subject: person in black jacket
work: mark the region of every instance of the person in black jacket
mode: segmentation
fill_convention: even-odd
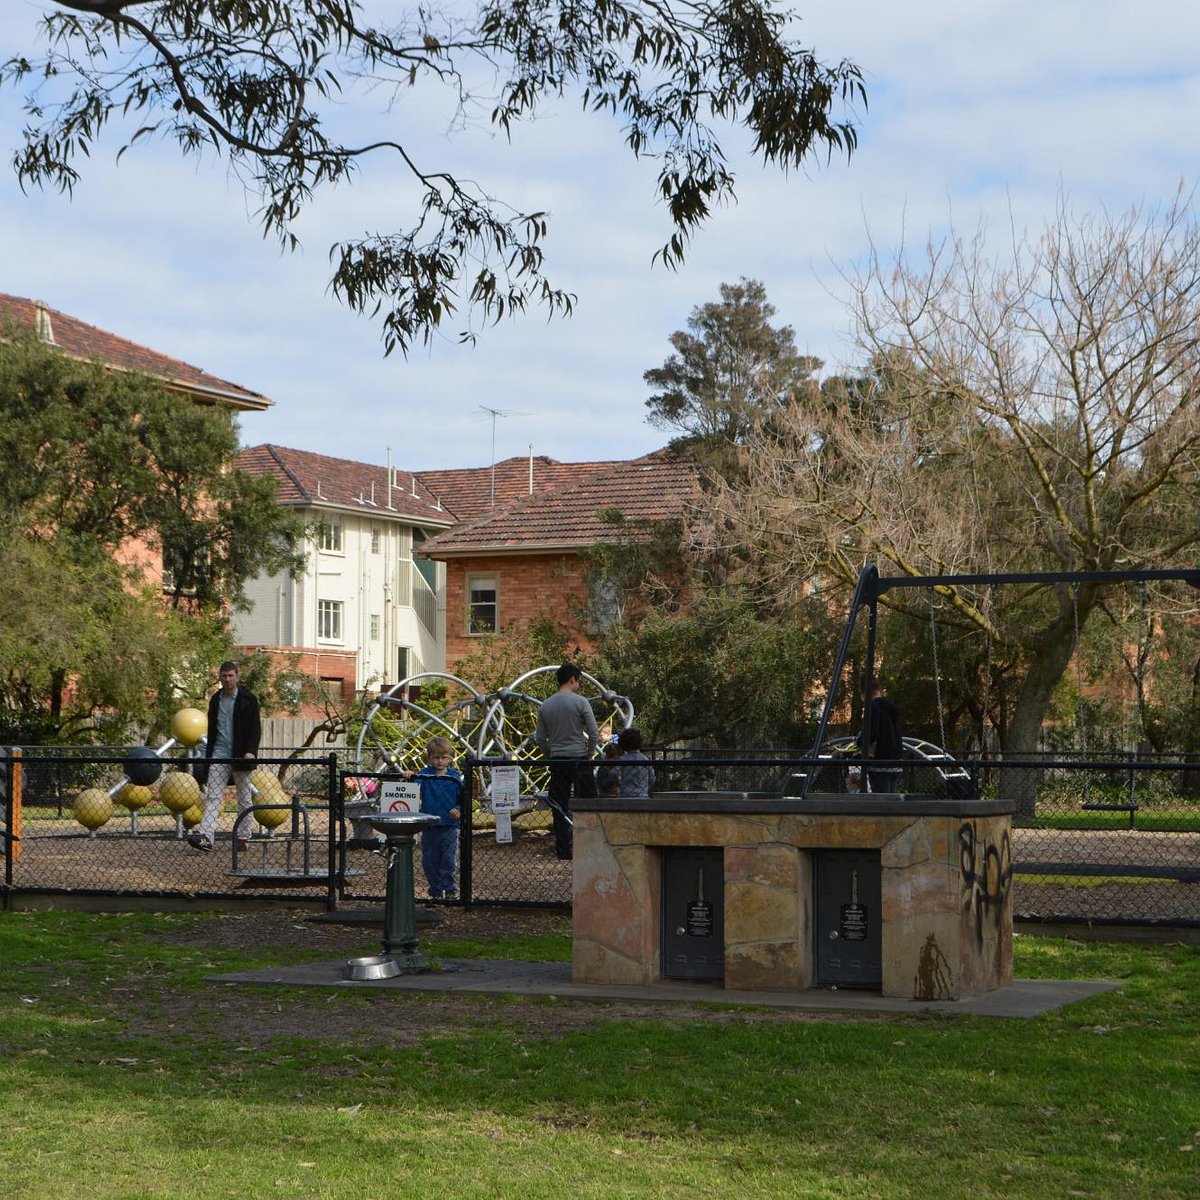
[[[212,696],[209,703],[205,756],[209,761],[202,822],[188,840],[193,847],[202,851],[211,851],[225,790],[232,779],[235,784],[239,810],[243,811],[254,802],[249,775],[255,765],[261,736],[260,703],[251,692],[239,686],[240,671],[236,663],[227,660],[217,669],[221,687]],[[244,821],[239,828],[239,836],[250,831]]]
[[[865,774],[869,793],[888,793],[897,791],[901,775],[900,761],[903,751],[901,714],[898,706],[884,695],[880,681],[877,677],[872,680],[871,695],[866,697],[866,679],[862,680],[864,699],[869,701],[869,745],[863,745],[864,739],[860,736],[859,752],[866,757],[884,762],[886,766],[876,769],[868,768]]]

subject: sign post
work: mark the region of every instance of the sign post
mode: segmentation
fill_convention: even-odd
[[[520,806],[520,785],[519,768],[515,766],[492,767],[490,785],[490,796],[491,808],[495,818],[495,834],[497,844],[512,842],[511,814]]]

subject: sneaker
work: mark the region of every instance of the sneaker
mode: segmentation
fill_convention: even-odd
[[[428,894],[428,899],[433,900],[438,900],[442,899],[442,893],[430,891]]]
[[[213,848],[213,842],[208,836],[201,834],[193,834],[188,836],[187,841],[194,849],[204,852],[210,852]]]
[[[452,890],[445,893],[445,899],[449,901],[456,901],[458,897],[458,893]]]

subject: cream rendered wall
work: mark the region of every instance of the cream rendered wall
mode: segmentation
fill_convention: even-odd
[[[306,521],[341,522],[341,551],[321,550],[316,541],[309,541],[306,570],[298,581],[285,575],[255,578],[246,588],[250,611],[234,614],[232,621],[233,636],[239,644],[358,651],[357,689],[397,682],[398,649],[408,647],[411,670],[443,670],[445,661],[444,635],[437,629],[427,632],[412,605],[412,525],[373,511],[323,509],[300,512]],[[342,602],[342,637],[333,640],[318,637],[318,600]],[[444,603],[444,568],[438,567],[438,605]],[[379,636],[371,637],[371,615],[379,616]],[[372,532],[377,534],[377,548],[372,550]]]

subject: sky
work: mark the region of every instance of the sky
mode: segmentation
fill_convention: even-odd
[[[845,284],[872,244],[886,254],[956,229],[1041,229],[1065,194],[1080,213],[1162,205],[1197,182],[1200,144],[1200,7],[1191,0],[915,0],[903,5],[878,0],[798,1],[798,37],[825,62],[853,60],[864,73],[869,107],[855,114],[861,138],[855,154],[785,175],[752,159],[736,129],[722,138],[739,182],[737,204],[718,210],[694,238],[683,267],[673,272],[651,261],[672,230],[655,197],[656,166],[630,157],[617,126],[564,98],[508,141],[486,128],[453,133],[435,100],[406,96],[404,111],[389,118],[379,92],[350,97],[342,115],[356,129],[382,129],[399,120],[428,163],[476,179],[512,205],[548,210],[547,271],[557,285],[577,294],[574,316],[549,320],[538,310],[482,331],[475,346],[458,344],[453,323],[432,345],[384,358],[381,325],[342,307],[329,290],[328,247],[337,239],[400,226],[407,188],[399,167],[381,158],[370,163],[356,182],[323,195],[297,226],[303,248],[290,254],[262,236],[248,195],[221,159],[184,160],[169,142],[143,141],[115,162],[123,139],[115,135],[96,148],[73,195],[21,190],[8,163],[23,124],[18,91],[0,91],[0,291],[33,299],[270,397],[272,409],[241,418],[242,444],[271,443],[366,462],[414,470],[477,466],[530,452],[564,461],[630,458],[662,447],[670,435],[647,424],[644,373],[670,355],[669,337],[726,282],[758,278],[801,351],[822,358],[829,373],[855,365]],[[0,57],[37,51],[37,17],[55,6],[45,0],[5,0],[0,6]]]

